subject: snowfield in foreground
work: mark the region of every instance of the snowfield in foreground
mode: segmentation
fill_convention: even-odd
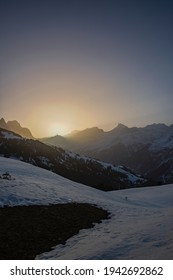
[[[173,259],[173,184],[155,187],[151,187],[121,190],[119,191],[105,192],[73,182],[49,171],[16,160],[0,157],[0,207],[6,206],[23,205],[40,205],[73,202],[84,202],[94,204],[108,210],[112,214],[111,219],[105,220],[100,224],[96,224],[94,228],[81,230],[79,234],[69,239],[65,245],[58,245],[50,251],[37,256],[37,259]],[[11,176],[11,180],[3,179],[2,174],[8,172]]]

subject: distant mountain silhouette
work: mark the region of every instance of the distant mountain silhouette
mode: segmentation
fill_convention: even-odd
[[[80,131],[76,131],[75,133],[69,134],[65,137],[61,138],[61,142],[59,141],[59,137],[47,138],[45,142],[43,139],[44,143],[55,145],[88,156],[114,164],[120,164],[128,167],[133,170],[133,171],[163,183],[173,183],[173,125],[168,126],[164,124],[152,124],[142,128],[133,127],[129,128],[122,124],[120,124],[110,131],[106,132],[97,128],[91,128]]]
[[[25,138],[31,139],[35,139],[34,138],[32,134],[28,128],[25,128],[21,127],[20,123],[15,120],[13,121],[9,121],[6,123],[3,117],[2,119],[1,117],[0,122],[0,128],[2,128],[6,129],[10,131],[12,131],[20,135]]]
[[[81,156],[77,154],[63,150],[62,148],[52,147],[48,145],[44,144],[37,140],[25,139],[18,135],[10,131],[0,128],[0,155],[6,157],[10,157],[18,159],[49,170],[71,180],[102,190],[107,191],[115,190],[133,187],[149,186],[154,183],[141,176],[136,174],[126,167],[117,165],[117,166],[87,157]]]
[[[133,127],[129,128],[121,123],[113,129],[106,132],[96,127],[88,128],[81,131],[75,131],[63,137],[59,135],[52,137],[38,139],[42,142],[46,144],[63,148],[63,149],[104,161],[112,164],[125,166],[134,172],[141,174],[145,177],[149,178],[153,181],[156,181],[162,184],[165,183],[173,183],[173,125],[168,126],[164,124],[155,124],[155,123],[142,128]],[[21,127],[21,125],[16,121],[10,121],[6,123],[3,117],[0,121],[0,127],[14,132],[26,138],[34,139],[29,129]]]

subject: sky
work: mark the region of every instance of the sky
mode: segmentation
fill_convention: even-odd
[[[173,123],[172,107],[173,101],[173,17],[173,2],[166,0],[91,0],[41,0],[0,0],[0,108],[1,116],[7,120],[18,120],[22,126],[29,128],[35,137],[44,137],[58,134],[63,135],[77,129],[79,130],[95,126],[107,130],[114,128],[118,123],[122,123],[130,127],[135,126],[143,126],[153,123],[165,123],[169,125]]]

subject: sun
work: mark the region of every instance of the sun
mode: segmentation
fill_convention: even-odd
[[[59,123],[50,123],[48,128],[47,131],[49,135],[53,136],[58,135],[63,136],[69,133],[69,130],[65,124]]]

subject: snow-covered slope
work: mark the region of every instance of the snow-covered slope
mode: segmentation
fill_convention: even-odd
[[[141,176],[136,174],[130,170],[125,167],[121,166],[116,166],[97,160],[84,156],[63,150],[62,148],[52,147],[35,140],[31,140],[25,139],[14,133],[0,128],[0,155],[6,157],[11,158],[15,158],[52,171],[67,178],[83,184],[107,191],[130,187],[143,186],[151,184],[147,179]]]
[[[99,205],[112,213],[111,219],[105,220],[101,224],[97,224],[93,229],[81,230],[79,234],[69,239],[65,245],[57,245],[53,250],[36,257],[39,259],[173,259],[173,226],[172,222],[173,214],[173,185],[168,185],[155,187],[121,190],[119,191],[105,192],[73,182],[53,173],[20,161],[0,157],[0,204],[2,208],[5,205],[15,205],[48,204],[63,203],[75,201],[76,202],[85,202]],[[2,179],[4,173],[9,173],[11,180]]]
[[[88,187],[74,182],[64,178],[54,173],[32,165],[27,163],[22,162],[14,159],[8,159],[0,156],[0,175],[2,178],[5,173],[10,175],[10,180],[6,179],[0,179],[0,206],[2,207],[6,205],[12,206],[21,205],[34,205],[64,203],[75,201],[86,201],[83,194],[82,189],[84,186],[86,191],[89,195],[88,200],[93,193],[93,188]],[[77,191],[81,189],[81,193]]]
[[[16,135],[12,132],[8,131],[2,131],[1,134],[3,137],[3,138],[8,139],[13,139],[22,140],[22,137],[20,135]]]

